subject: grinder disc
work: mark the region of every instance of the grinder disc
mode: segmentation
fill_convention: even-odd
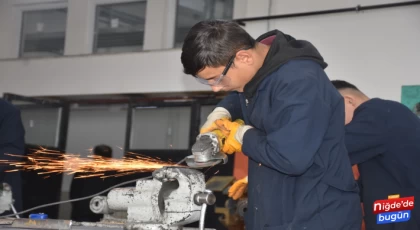
[[[186,160],[186,164],[191,168],[200,168],[211,167],[216,165],[222,162],[222,160],[211,160],[207,162],[196,162],[193,157],[188,157]]]

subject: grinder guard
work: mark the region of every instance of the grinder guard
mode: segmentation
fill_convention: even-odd
[[[228,158],[226,154],[220,152],[221,145],[223,140],[219,137],[223,135],[217,135],[214,131],[212,132],[204,133],[197,136],[196,142],[192,147],[192,155],[186,158],[186,162],[189,167],[196,168],[210,167],[218,164],[222,162],[226,165]]]

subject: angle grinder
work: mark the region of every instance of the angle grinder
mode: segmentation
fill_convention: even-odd
[[[227,163],[228,159],[227,155],[221,152],[220,153],[221,145],[224,140],[223,136],[219,133],[219,130],[211,132],[205,133],[198,135],[195,143],[192,147],[192,154],[186,158],[186,163],[189,167],[194,168],[199,168],[210,167],[218,164],[222,162],[225,164]]]
[[[192,155],[186,158],[186,163],[189,167],[194,168],[198,168],[211,167],[220,163],[226,164],[228,162],[228,158],[226,154],[222,153],[221,150],[223,148],[224,142],[226,138],[222,131],[218,130],[213,131],[209,132],[198,135],[195,143],[192,147]],[[234,121],[241,124],[245,123],[240,119]]]

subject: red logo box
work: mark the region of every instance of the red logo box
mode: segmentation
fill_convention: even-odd
[[[394,212],[408,210],[412,210],[414,207],[414,196],[410,197],[396,198],[392,199],[380,200],[375,201],[373,205],[373,210],[374,214],[376,214],[388,212]]]

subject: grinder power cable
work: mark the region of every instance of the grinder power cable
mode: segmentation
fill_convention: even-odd
[[[196,141],[192,147],[192,155],[186,157],[186,163],[189,167],[194,168],[200,168],[211,167],[220,163],[226,164],[228,162],[228,158],[226,154],[221,152],[221,150],[223,147],[226,137],[221,130],[213,130],[213,131],[200,134],[197,136]],[[240,124],[244,124],[243,120],[238,119],[238,120],[233,121]]]

